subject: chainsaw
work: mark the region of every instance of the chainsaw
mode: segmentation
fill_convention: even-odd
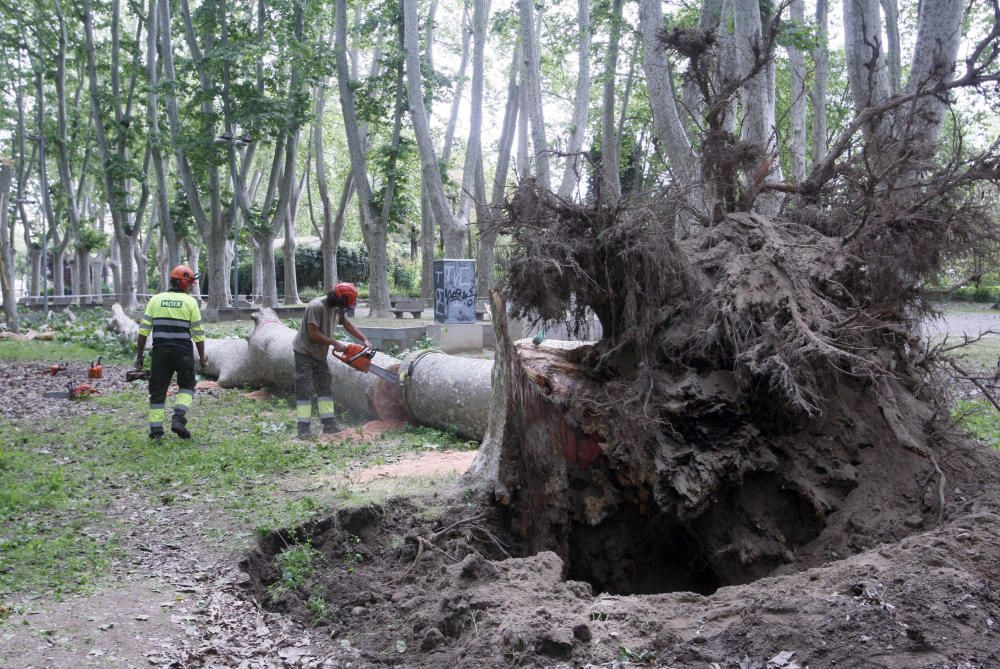
[[[66,391],[55,391],[43,393],[45,398],[52,398],[77,400],[100,394],[99,390],[87,384],[76,384],[72,381],[68,382]]]
[[[137,368],[126,372],[125,378],[127,382],[131,382],[143,380],[147,380],[150,378],[150,374],[149,370]]]
[[[376,349],[370,346],[366,347],[358,344],[348,343],[346,349],[343,353],[333,352],[333,356],[353,368],[364,373],[372,373],[381,378],[393,384],[398,384],[399,380],[397,375],[373,364],[372,361],[376,353]]]

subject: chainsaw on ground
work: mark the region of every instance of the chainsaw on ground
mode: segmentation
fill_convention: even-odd
[[[368,346],[368,347],[357,344],[349,343],[345,351],[341,353],[333,352],[334,357],[360,372],[371,373],[393,384],[398,384],[399,379],[397,375],[373,364],[372,361],[376,353],[376,348]]]
[[[44,393],[44,397],[51,398],[77,400],[100,394],[99,390],[87,384],[78,384],[71,381],[67,382],[67,391],[53,391]]]
[[[126,372],[125,378],[127,382],[131,382],[143,380],[148,380],[150,377],[150,371],[145,369],[136,368]]]

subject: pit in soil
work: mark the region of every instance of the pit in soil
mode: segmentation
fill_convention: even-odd
[[[574,578],[595,576],[578,565],[568,568],[554,552],[507,558],[518,552],[492,506],[475,506],[457,497],[439,518],[421,516],[423,499],[395,500],[386,505],[346,509],[317,522],[269,534],[242,565],[250,576],[252,594],[269,610],[290,615],[327,633],[358,652],[357,666],[455,667],[570,666],[596,665],[698,667],[762,666],[776,657],[786,667],[1000,667],[1000,660],[1000,496],[995,485],[974,495],[955,488],[948,497],[955,510],[946,524],[817,567],[716,590],[708,596],[682,590],[646,595],[595,594],[592,584]],[[651,560],[636,572],[633,590],[677,588],[710,592],[719,584],[674,552],[675,558],[654,566]],[[577,544],[589,544],[591,559],[608,546],[607,564],[623,560],[624,551],[646,556],[666,544],[671,527],[658,527],[656,532],[637,532],[632,536],[662,536],[661,545],[630,545],[616,552],[613,547],[629,540],[629,534],[579,537]]]

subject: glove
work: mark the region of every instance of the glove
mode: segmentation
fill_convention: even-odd
[[[144,354],[140,353],[136,355],[135,364],[135,369],[142,369],[144,366]]]

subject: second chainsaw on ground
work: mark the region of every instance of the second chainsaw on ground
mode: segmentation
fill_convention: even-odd
[[[348,343],[344,352],[333,351],[334,357],[360,372],[371,373],[393,384],[398,383],[398,376],[376,365],[372,361],[376,353],[376,348],[352,343]]]

